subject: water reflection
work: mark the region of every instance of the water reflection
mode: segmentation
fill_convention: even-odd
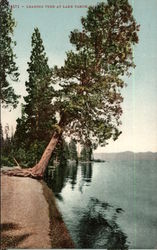
[[[118,216],[123,212],[125,212],[120,208],[116,208],[106,202],[102,202],[95,198],[91,198],[89,201],[87,208],[84,212],[82,216],[80,216],[80,211],[75,210],[76,216],[80,217],[79,223],[77,226],[77,231],[78,233],[76,241],[77,241],[77,247],[82,248],[94,248],[117,249],[128,249],[129,246],[127,241],[127,237],[122,231],[119,227],[117,220]],[[78,212],[79,214],[78,216],[77,214]]]
[[[44,178],[48,185],[53,191],[57,196],[57,198],[61,199],[60,198],[57,194],[61,193],[62,190],[68,181],[69,184],[71,184],[71,189],[74,190],[76,183],[77,185],[78,169],[78,164],[72,162],[69,164],[60,165],[56,167],[50,166],[45,174],[45,178]],[[89,186],[92,180],[92,164],[90,163],[82,163],[81,166],[81,177],[79,180],[79,189],[82,194],[83,190],[83,186],[85,185]]]
[[[66,183],[66,178],[68,175],[68,168],[66,164],[65,165],[61,165],[54,167],[49,166],[46,173],[45,174],[44,178],[47,183],[48,186],[52,189],[55,194],[57,194],[61,193],[62,190]]]
[[[86,186],[90,186],[90,184],[92,181],[92,163],[82,163],[80,164],[81,168],[81,179],[79,183],[79,190],[82,194],[83,192],[83,187]]]
[[[59,201],[63,201],[63,196],[62,190],[66,185],[70,185],[72,191],[76,191],[76,197],[78,194],[78,189],[82,194],[82,204],[75,203],[69,210],[69,206],[66,202],[64,203],[61,202],[63,209],[62,211],[69,230],[72,236],[77,248],[89,248],[118,249],[128,249],[129,245],[126,234],[121,230],[118,223],[118,219],[124,211],[122,208],[113,206],[107,202],[103,202],[96,198],[89,198],[92,196],[87,197],[87,193],[90,191],[84,188],[88,187],[92,184],[93,170],[93,165],[90,163],[83,163],[79,165],[72,163],[68,165],[61,165],[56,167],[55,172],[53,167],[49,167],[45,177],[46,182],[53,191]],[[68,214],[66,211],[66,206],[68,206]],[[70,196],[70,190],[68,190],[68,196]]]
[[[92,163],[81,163],[81,169],[82,179],[86,182],[91,182],[92,180]]]
[[[156,162],[140,161],[136,161],[136,166],[130,161],[112,161],[108,163],[94,163],[90,166],[84,164],[76,166],[65,166],[57,167],[55,174],[52,167],[48,172],[49,184],[53,191],[56,191],[58,198],[57,202],[63,218],[75,244],[76,248],[113,249],[143,249],[143,246],[148,249],[155,249],[156,243],[156,228],[154,222],[156,219],[156,182]],[[135,190],[135,183],[136,185],[136,193]],[[147,182],[149,185],[145,185]]]
[[[77,176],[78,168],[78,164],[74,163],[67,166],[68,172],[66,173],[68,173],[66,177],[69,182],[71,185],[72,190],[74,190],[74,188],[77,182]]]

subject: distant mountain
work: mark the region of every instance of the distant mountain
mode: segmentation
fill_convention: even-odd
[[[125,151],[127,152],[113,153],[94,153],[94,159],[98,159],[107,161],[112,160],[157,160],[157,152],[153,153],[154,152],[142,152],[136,153],[129,151]]]

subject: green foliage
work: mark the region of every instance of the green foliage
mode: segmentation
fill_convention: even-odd
[[[9,128],[8,124],[7,124],[4,129],[5,139],[3,135],[3,130],[1,125],[1,166],[7,166],[9,167],[15,165],[14,163],[13,156],[13,137],[9,137]]]
[[[28,64],[29,81],[25,83],[28,94],[24,99],[26,103],[24,106],[24,112],[26,115],[26,127],[28,142],[29,145],[33,140],[44,141],[49,141],[51,137],[53,128],[52,126],[54,125],[56,121],[54,117],[54,112],[52,102],[51,104],[53,98],[54,92],[52,85],[53,81],[52,80],[52,71],[48,65],[48,59],[45,52],[42,39],[41,38],[39,30],[36,28],[32,36],[32,50],[30,60]]]
[[[28,166],[32,166],[40,160],[41,155],[44,150],[45,147],[47,146],[45,141],[41,141],[39,142],[38,140],[34,140],[36,141],[32,142],[27,152],[26,153],[27,164]]]
[[[4,166],[11,167],[15,165],[12,158],[10,156],[6,156],[2,155],[1,158],[1,166]]]
[[[17,148],[19,149],[14,149],[14,154],[16,157],[16,159],[20,165],[20,166],[25,167],[23,166],[27,166],[27,162],[28,160],[26,156],[27,156],[27,153],[25,149],[23,148]]]
[[[15,21],[12,17],[12,13],[11,9],[7,0],[1,0],[0,3],[0,92],[0,98],[3,106],[6,107],[11,104],[14,108],[17,106],[19,96],[15,94],[14,90],[12,86],[12,81],[17,81],[19,76],[18,69],[15,63],[15,59],[16,57],[14,53],[13,52],[13,48],[16,44],[12,40],[13,30],[15,25]],[[11,79],[11,82],[9,82],[9,79]]]
[[[69,157],[69,148],[67,143],[64,139],[62,136],[58,144],[57,145],[57,146],[53,155],[53,158],[58,160],[58,162],[62,165],[66,164],[68,159],[69,159],[70,155]]]
[[[18,121],[15,137],[16,145],[24,150],[28,161],[31,165],[31,161],[38,161],[38,157],[44,147],[50,139],[54,131],[60,135],[63,134],[75,138],[69,144],[69,158],[73,160],[77,160],[76,140],[86,147],[84,154],[87,158],[91,158],[91,150],[99,145],[104,147],[110,139],[116,140],[122,132],[118,129],[121,124],[122,109],[121,105],[123,98],[121,94],[121,90],[125,85],[123,76],[130,76],[130,69],[134,67],[133,58],[133,47],[138,41],[137,33],[139,28],[132,14],[132,8],[127,0],[108,0],[107,3],[100,3],[95,6],[89,7],[86,17],[81,18],[82,30],[74,30],[70,35],[70,41],[74,47],[74,51],[67,52],[67,56],[63,67],[59,68],[56,65],[52,71],[49,67],[39,30],[36,28],[32,36],[32,50],[28,69],[29,79],[26,83],[26,89],[28,94],[25,98],[25,105],[23,105],[22,117]],[[64,147],[64,141],[62,141],[59,150],[66,151],[65,155],[68,155],[66,147]],[[52,83],[58,83],[60,88],[54,90]],[[61,118],[57,125],[55,117]],[[22,150],[18,155],[24,155]]]
[[[100,3],[95,6],[88,9],[87,16],[81,19],[82,27],[82,31],[74,30],[70,36],[70,41],[75,47],[75,51],[69,51],[63,67],[59,68],[56,66],[54,69],[54,73],[61,88],[59,91],[56,91],[56,101],[54,104],[56,111],[59,112],[65,133],[69,136],[73,134],[78,142],[84,145],[87,140],[91,141],[94,149],[99,145],[105,146],[110,138],[116,140],[121,133],[119,126],[121,123],[120,119],[122,112],[121,104],[123,100],[122,96],[120,92],[125,84],[122,77],[124,75],[130,75],[129,69],[135,66],[133,62],[133,45],[138,42],[138,38],[137,33],[139,28],[132,14],[132,8],[127,0],[123,1],[122,0],[114,1],[109,0],[108,3]]]
[[[53,108],[52,101],[54,93],[52,77],[52,71],[49,66],[45,51],[39,30],[38,31],[37,27],[32,35],[32,49],[30,59],[28,66],[29,79],[26,83],[26,88],[28,95],[24,97],[25,102],[22,106],[22,114],[21,118],[17,119],[17,126],[14,141],[14,147],[16,151],[17,158],[24,163],[27,162],[28,166],[32,165],[39,160],[42,153],[47,144],[51,137],[53,132],[53,126],[55,125],[56,121]]]

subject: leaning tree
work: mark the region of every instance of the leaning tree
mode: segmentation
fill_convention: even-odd
[[[10,172],[10,174],[15,174],[21,176],[28,176],[37,178],[42,177],[44,173],[53,152],[62,134],[71,135],[78,141],[83,144],[89,141],[95,149],[98,145],[105,146],[110,138],[116,140],[121,132],[118,128],[121,123],[120,119],[122,112],[121,104],[123,100],[120,90],[125,86],[124,76],[130,74],[130,68],[135,66],[133,62],[133,47],[138,41],[138,37],[137,33],[139,28],[133,16],[133,10],[128,1],[129,0],[108,0],[107,3],[100,3],[95,6],[89,7],[86,17],[81,18],[82,30],[74,30],[70,35],[70,41],[75,47],[74,51],[68,51],[64,66],[60,68],[55,67],[53,76],[61,87],[56,91],[53,103],[54,109],[57,115],[58,121],[55,131],[39,162],[34,167],[27,170],[20,170],[16,172]]]

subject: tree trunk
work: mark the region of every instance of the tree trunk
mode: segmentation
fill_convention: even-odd
[[[52,153],[54,150],[59,140],[62,133],[63,132],[54,132],[54,133],[51,139],[42,156],[38,164],[36,164],[33,168],[23,169],[19,169],[15,168],[11,170],[2,170],[2,173],[11,176],[28,177],[39,179],[43,178],[44,173],[51,157]]]
[[[52,153],[54,150],[58,142],[61,135],[61,134],[55,132],[52,137],[42,156],[38,164],[35,165],[31,170],[32,175],[35,177],[35,176],[40,177],[42,178],[46,169],[47,166],[51,157]]]
[[[52,154],[63,132],[64,124],[65,124],[65,120],[64,116],[62,116],[58,125],[58,131],[54,133],[51,139],[42,156],[40,160],[33,168],[23,169],[4,170],[2,170],[2,173],[5,174],[12,176],[27,177],[35,178],[39,179],[43,178],[44,173],[47,167]]]

